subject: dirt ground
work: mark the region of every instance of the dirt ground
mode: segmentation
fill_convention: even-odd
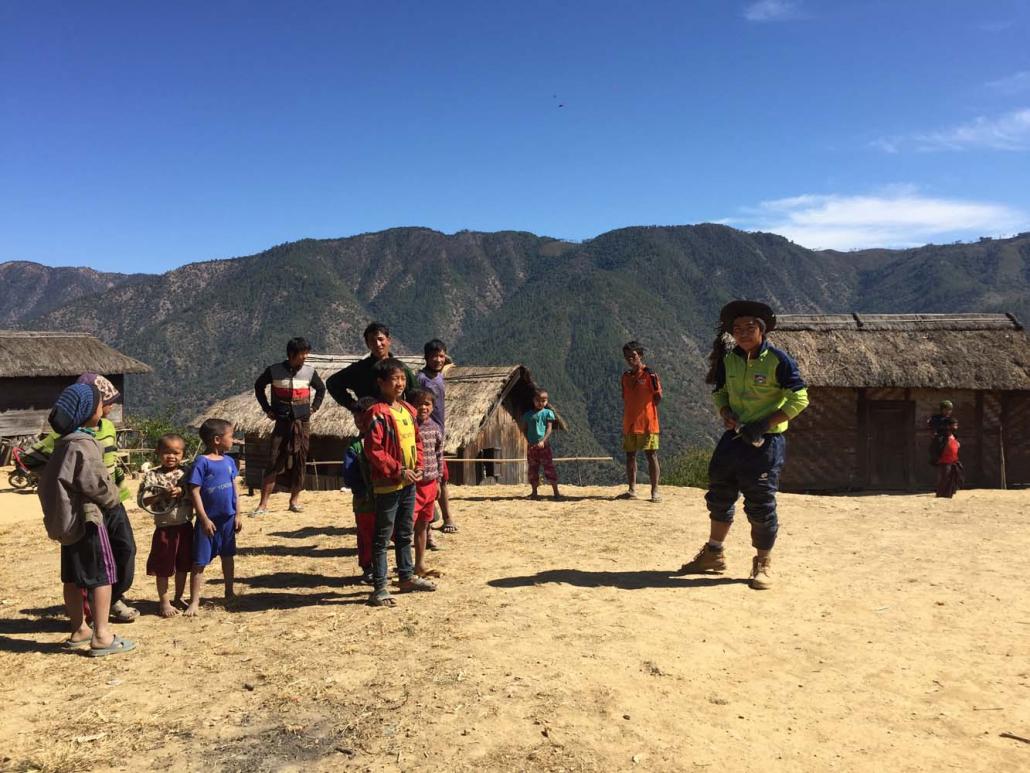
[[[131,513],[140,549],[132,599],[145,615],[117,631],[140,645],[133,654],[96,660],[63,651],[57,546],[45,537],[35,496],[0,490],[0,770],[519,770],[852,771],[1029,770],[1030,744],[999,736],[1002,732],[1030,739],[1030,491],[972,491],[948,502],[927,496],[781,497],[781,540],[775,554],[776,589],[756,593],[745,584],[752,553],[740,524],[727,542],[730,571],[724,578],[673,576],[708,534],[702,491],[669,488],[662,504],[615,501],[616,488],[568,487],[569,502],[527,502],[517,487],[452,488],[460,533],[439,537],[445,548],[430,557],[444,573],[438,593],[401,596],[395,610],[367,608],[365,588],[356,584],[355,535],[346,493],[306,494],[306,513],[289,514],[279,494],[268,517],[246,518],[236,565],[244,600],[231,612],[221,604],[220,573],[214,570],[200,619],[156,618],[153,582],[143,574],[152,526],[144,512]]]

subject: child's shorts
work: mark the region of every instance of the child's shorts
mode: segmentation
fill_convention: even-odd
[[[637,434],[623,434],[623,451],[628,452],[655,451],[659,450],[659,433],[641,433]]]
[[[193,563],[198,566],[204,567],[211,563],[215,557],[230,557],[236,555],[236,539],[235,524],[236,514],[219,519],[211,519],[215,526],[215,532],[212,537],[205,534],[198,517],[194,525],[193,550]]]
[[[84,536],[76,543],[61,546],[61,580],[65,583],[71,583],[81,588],[90,589],[106,585],[112,585],[117,582],[117,572],[113,553],[106,529],[101,525],[86,523]]]
[[[416,484],[416,500],[414,512],[414,523],[431,523],[433,519],[438,492],[438,480],[434,480],[427,482],[420,482]]]
[[[190,571],[193,561],[193,524],[185,523],[156,528],[153,535],[151,547],[146,566],[147,576],[170,577],[177,573]]]

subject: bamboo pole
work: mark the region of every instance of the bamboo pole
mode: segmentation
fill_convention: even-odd
[[[454,458],[445,456],[443,460],[446,464],[447,462],[466,463],[484,463],[488,464],[499,463],[527,463],[527,459],[523,458],[515,459],[468,458]],[[566,462],[591,462],[614,461],[613,457],[609,456],[603,457],[561,457],[552,459],[553,463]]]

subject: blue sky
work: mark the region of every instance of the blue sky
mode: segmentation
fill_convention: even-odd
[[[445,231],[518,229],[578,240],[625,225],[718,222],[781,233],[808,247],[900,246],[1030,231],[1030,4],[1019,0],[698,0],[674,2],[279,2],[76,3],[0,1],[0,259],[155,273],[195,260],[246,255],[295,238],[341,236],[403,225],[424,225]]]

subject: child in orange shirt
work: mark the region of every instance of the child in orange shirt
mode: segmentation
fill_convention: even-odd
[[[623,372],[621,379],[621,388],[624,405],[623,430],[623,449],[626,454],[626,467],[628,490],[622,498],[636,499],[637,452],[643,451],[647,460],[652,502],[659,502],[661,498],[658,491],[660,468],[657,456],[660,429],[657,408],[662,398],[662,389],[657,374],[644,364],[643,357],[645,351],[642,345],[634,339],[623,346],[623,355],[630,370]]]

